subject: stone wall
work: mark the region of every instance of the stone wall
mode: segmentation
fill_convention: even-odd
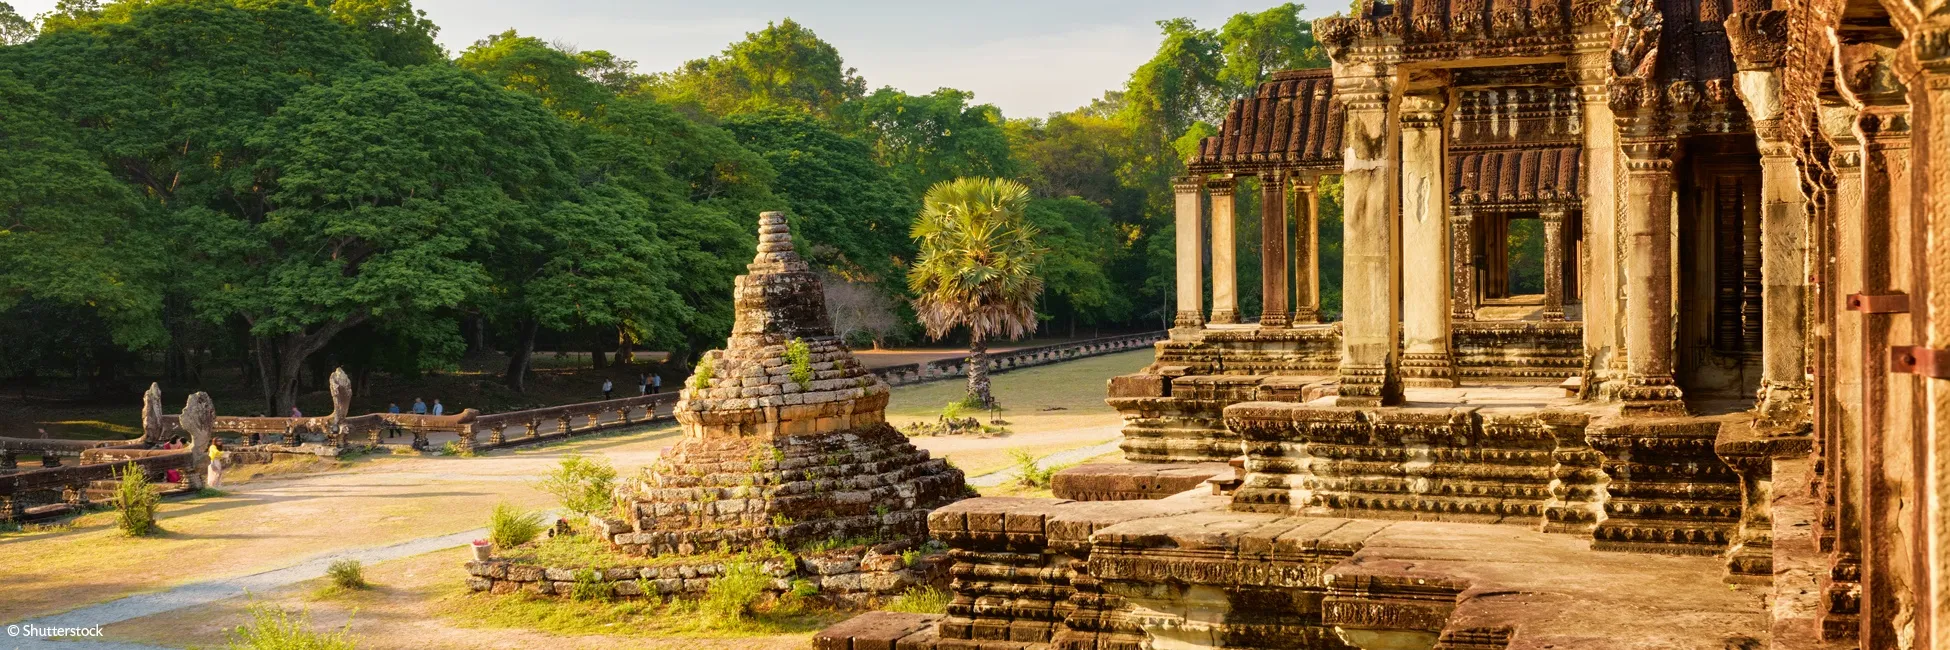
[[[794,590],[799,582],[810,586],[822,602],[844,606],[869,606],[876,600],[890,598],[920,587],[946,588],[947,558],[945,552],[921,553],[909,541],[845,548],[757,562],[762,572],[771,579],[765,591],[772,598]],[[652,566],[592,568],[582,567],[548,567],[502,559],[466,562],[467,585],[470,590],[504,595],[519,592],[566,597],[580,593],[614,598],[651,597],[699,598],[727,570],[730,560],[679,557]]]

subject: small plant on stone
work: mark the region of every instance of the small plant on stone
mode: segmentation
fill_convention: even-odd
[[[1064,468],[1060,467],[1040,467],[1036,456],[1022,449],[1017,449],[1010,452],[1011,459],[1018,473],[1018,482],[1021,486],[1036,488],[1048,488],[1054,474]]]
[[[785,346],[785,356],[789,364],[789,377],[802,391],[808,388],[813,379],[814,375],[811,365],[811,357],[809,347],[802,339],[795,337]]]
[[[601,581],[601,572],[592,568],[583,568],[575,571],[573,584],[570,595],[571,600],[578,601],[598,600],[610,596],[610,587]]]
[[[917,564],[922,555],[920,549],[909,549],[901,552],[902,566],[907,567],[912,567]]]
[[[160,503],[160,494],[150,482],[142,468],[132,462],[117,473],[119,481],[116,489],[117,526],[126,535],[132,537],[146,536],[160,532],[155,515]]]
[[[884,503],[876,506],[874,510],[876,517],[884,519],[890,512],[890,507]]]
[[[763,596],[771,581],[759,565],[748,561],[737,561],[725,564],[722,571],[712,582],[700,603],[702,609],[720,621],[727,622],[742,619]]]
[[[810,580],[802,579],[797,579],[790,583],[790,592],[793,596],[801,598],[807,598],[818,594],[820,590],[818,586]]]
[[[542,490],[556,496],[563,508],[574,513],[587,516],[612,511],[615,506],[614,489],[617,472],[607,460],[571,454],[561,460],[557,467],[540,481],[539,486]]]
[[[947,593],[933,587],[921,587],[911,589],[888,602],[882,609],[888,611],[927,614],[941,614],[946,613],[949,597]]]
[[[709,388],[711,382],[714,376],[715,370],[712,358],[706,357],[696,368],[692,380],[692,387],[697,390],[703,390]]]
[[[370,586],[363,576],[362,565],[358,560],[348,558],[335,561],[328,566],[327,575],[334,586],[343,589],[365,589]]]
[[[350,624],[330,634],[312,630],[309,612],[301,612],[295,616],[284,610],[270,605],[259,604],[250,606],[251,621],[247,624],[230,630],[227,634],[229,650],[356,650],[356,639],[351,635]]]
[[[499,549],[511,549],[535,539],[545,528],[542,513],[520,510],[506,503],[500,503],[495,506],[490,516],[489,539]]]
[[[786,527],[794,525],[796,523],[792,518],[788,517],[782,513],[776,513],[772,515],[771,522],[774,527]]]

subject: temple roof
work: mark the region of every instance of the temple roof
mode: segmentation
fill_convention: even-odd
[[[1580,146],[1559,146],[1463,152],[1452,152],[1449,163],[1450,187],[1453,200],[1459,205],[1525,204],[1559,202],[1581,202],[1581,165]]]
[[[1330,68],[1278,71],[1257,87],[1251,96],[1232,102],[1218,134],[1202,140],[1197,154],[1187,164],[1192,173],[1239,173],[1248,175],[1270,170],[1326,170],[1338,172],[1344,159],[1341,150],[1341,109],[1333,97],[1333,80]]]

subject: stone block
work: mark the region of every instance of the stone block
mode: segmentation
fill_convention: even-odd
[[[520,589],[520,583],[504,580],[494,580],[490,589],[490,593],[497,595],[504,595],[514,593]]]
[[[488,578],[477,576],[471,576],[466,579],[466,585],[470,590],[477,591],[486,591],[492,588],[494,582]]]
[[[543,580],[544,571],[542,567],[530,565],[515,564],[507,567],[507,579],[523,582],[537,582]]]
[[[905,650],[909,648],[932,647],[936,626],[942,617],[938,615],[875,611],[862,614],[836,624],[816,633],[813,638],[813,650]]]
[[[573,582],[575,578],[574,572],[566,569],[546,568],[543,575],[545,579],[554,582]]]

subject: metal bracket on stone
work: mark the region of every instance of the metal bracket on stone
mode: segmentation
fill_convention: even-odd
[[[1950,379],[1950,350],[1941,350],[1918,346],[1895,346],[1890,349],[1890,372],[1909,374],[1938,379]]]
[[[1900,292],[1888,294],[1870,294],[1862,293],[1850,294],[1847,298],[1846,309],[1856,311],[1868,314],[1884,314],[1909,313],[1909,295]]]

